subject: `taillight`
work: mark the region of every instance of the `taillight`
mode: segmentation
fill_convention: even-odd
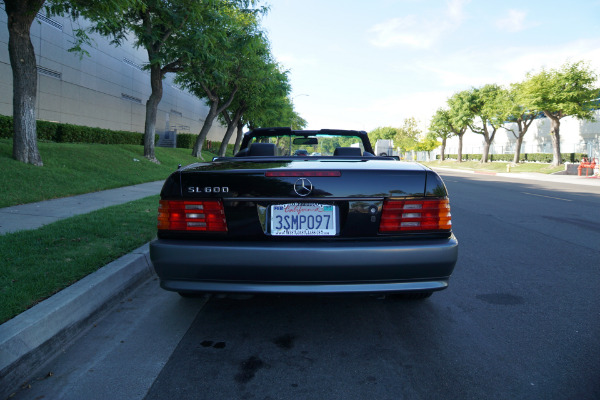
[[[219,200],[195,201],[179,201],[161,200],[159,205],[158,214],[158,230],[194,231],[223,232],[227,232],[227,225],[222,202]]]
[[[399,232],[422,231],[451,231],[451,216],[449,202],[446,198],[439,200],[387,200],[384,202],[379,232],[384,233]]]

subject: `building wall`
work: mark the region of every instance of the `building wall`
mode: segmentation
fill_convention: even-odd
[[[94,47],[84,46],[91,56],[81,56],[67,51],[74,41],[73,30],[85,26],[86,21],[54,16],[49,19],[39,14],[31,28],[31,38],[36,54],[38,69],[38,83],[36,105],[37,119],[119,130],[144,132],[145,104],[151,93],[149,72],[143,71],[141,67],[149,61],[145,50],[134,48],[132,40],[119,47],[110,44],[108,40],[98,35],[93,36]],[[156,126],[157,133],[175,130],[179,133],[198,133],[208,112],[208,108],[203,101],[181,89],[173,82],[174,74],[168,74],[163,82],[164,90],[162,99],[159,105]],[[2,3],[0,15],[0,115],[12,115],[12,72],[9,59],[7,17]],[[216,122],[209,133],[208,139],[221,141],[226,129]]]

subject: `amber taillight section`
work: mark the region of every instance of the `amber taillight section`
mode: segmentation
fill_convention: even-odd
[[[161,200],[158,211],[158,230],[192,231],[221,232],[227,232],[227,225],[223,205],[220,200],[195,201],[183,201]]]
[[[386,233],[420,231],[451,231],[451,216],[449,202],[446,198],[437,200],[387,200],[384,202],[379,231],[381,233]]]

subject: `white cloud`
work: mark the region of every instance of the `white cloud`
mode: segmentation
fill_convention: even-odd
[[[430,48],[434,44],[442,37],[444,33],[457,28],[465,19],[463,8],[470,0],[452,0],[447,3],[447,7],[436,15],[429,14],[420,16],[412,15],[401,17],[392,18],[373,26],[368,32],[374,35],[370,42],[375,46],[384,48],[404,45],[415,48],[424,49]]]
[[[447,13],[451,20],[455,22],[461,22],[465,19],[464,10],[464,6],[470,2],[470,0],[452,0],[448,2],[448,6]]]
[[[424,30],[419,32],[420,25],[415,15],[411,15],[403,18],[394,18],[378,24],[377,24],[369,30],[375,34],[375,38],[371,40],[372,44],[378,47],[392,47],[398,45],[405,45],[416,48],[429,48],[435,39],[436,34],[432,31]]]
[[[441,81],[444,90],[432,90],[381,97],[370,101],[366,98],[356,102],[356,106],[335,98],[325,96],[322,100],[315,95],[308,97],[298,97],[298,110],[309,122],[308,129],[317,129],[326,128],[372,130],[379,126],[401,126],[405,118],[414,117],[420,122],[419,126],[423,131],[427,130],[430,119],[438,108],[447,107],[446,100],[457,91],[492,83],[507,85],[525,79],[527,72],[538,72],[543,68],[557,68],[568,62],[585,61],[594,71],[600,71],[600,39],[582,39],[551,47],[541,47],[537,45],[515,47],[502,50],[491,48],[485,53],[476,51],[459,53],[450,58],[438,59],[429,63],[422,62],[414,66],[415,70],[428,71],[431,75],[429,81]]]
[[[507,50],[506,54],[502,54],[497,67],[510,82],[514,82],[523,80],[528,72],[538,73],[542,68],[558,68],[568,62],[585,61],[594,71],[600,71],[600,39],[581,39],[555,46],[550,46],[541,48],[538,46],[513,48]],[[500,83],[510,83],[508,82],[497,82]]]
[[[390,96],[381,98],[355,106],[340,106],[333,103],[327,108],[311,107],[303,109],[298,107],[300,115],[310,115],[308,129],[334,128],[339,129],[353,129],[370,131],[380,126],[401,126],[406,118],[414,117],[418,121],[420,130],[426,131],[431,117],[437,109],[446,105],[446,99],[451,96],[453,92],[435,92],[420,92],[399,96]]]
[[[419,69],[430,72],[436,79],[440,81],[443,87],[467,87],[483,85],[489,83],[489,76],[485,75],[485,70],[477,69],[472,68],[475,63],[479,64],[482,60],[476,60],[468,62],[466,58],[459,61],[462,62],[453,62],[456,60],[451,60],[446,63],[439,61],[431,65],[425,64],[420,64]]]
[[[499,29],[512,33],[519,32],[523,30],[527,27],[534,26],[529,22],[526,23],[526,18],[527,14],[525,11],[521,11],[513,9],[510,9],[506,17],[497,20],[496,25]]]
[[[583,61],[589,63],[591,70],[600,71],[600,39],[581,39],[553,46],[540,46],[539,44],[516,46],[505,48],[472,49],[453,54],[444,58],[438,58],[427,61],[421,61],[413,66],[414,71],[425,71],[431,75],[429,81],[442,87],[458,91],[491,83],[506,85],[524,80],[528,72],[538,72],[543,68],[557,68],[568,62]]]
[[[281,64],[286,67],[291,66],[298,67],[302,67],[306,66],[313,67],[318,65],[318,60],[314,57],[298,57],[293,54],[288,53],[286,54],[282,54],[278,55],[277,60]]]

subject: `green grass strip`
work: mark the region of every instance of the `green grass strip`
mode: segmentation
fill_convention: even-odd
[[[169,148],[155,147],[155,154],[161,164],[152,163],[143,156],[143,146],[125,145],[83,144],[38,142],[38,147],[44,163],[44,167],[38,167],[12,160],[12,139],[0,139],[0,182],[0,208],[15,205],[92,192],[165,179],[177,168],[178,164],[187,165],[201,160],[191,156],[191,149]],[[209,162],[216,155],[209,152],[203,152],[204,159]]]
[[[533,172],[547,174],[551,174],[555,172],[563,171],[565,169],[564,165],[552,168],[550,164],[542,163],[525,163],[513,164],[509,162],[494,162],[482,163],[478,161],[464,161],[460,163],[454,160],[441,161],[422,162],[420,163],[433,168],[438,167],[459,169],[485,171],[498,172],[508,172],[512,173],[527,172]],[[507,170],[507,164],[510,164],[510,171]]]
[[[0,324],[8,320],[62,289],[72,284],[110,262],[128,253],[154,238],[156,234],[156,221],[159,196],[151,196],[146,198],[58,221],[35,230],[16,232],[0,236]]]

